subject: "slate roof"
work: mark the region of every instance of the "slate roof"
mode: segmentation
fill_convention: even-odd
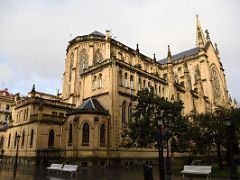
[[[186,51],[184,51],[175,55],[172,56],[172,60],[175,61],[179,59],[181,59],[185,56],[186,57],[191,56],[198,53],[199,52],[199,48],[194,48],[190,49]],[[161,64],[167,64],[167,58],[164,59],[157,61]]]
[[[85,113],[90,114],[88,113],[93,114],[101,114],[108,115],[109,113],[99,102],[97,99],[93,98],[88,98],[90,99],[85,100],[81,105],[74,110],[69,113],[70,114],[76,114],[78,113],[83,114]]]
[[[88,35],[93,35],[102,36],[106,36],[104,34],[98,31],[95,31],[90,34]]]

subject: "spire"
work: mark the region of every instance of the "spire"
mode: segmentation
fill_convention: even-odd
[[[202,30],[198,15],[196,15],[196,47],[203,48],[205,45],[205,40],[206,42],[204,34]]]
[[[139,47],[138,42],[136,46],[136,52],[138,56],[139,54]]]
[[[35,92],[35,84],[33,84],[33,86],[31,92]]]
[[[156,57],[154,52],[153,57],[153,61],[156,62]]]
[[[168,44],[168,56],[167,57],[168,63],[171,63],[172,65],[172,57],[170,47]]]

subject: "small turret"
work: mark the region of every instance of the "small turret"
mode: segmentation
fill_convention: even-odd
[[[207,41],[210,41],[210,34],[208,30],[207,29],[205,30],[206,36]]]
[[[153,57],[153,61],[156,62],[156,57],[154,52]]]
[[[171,63],[172,65],[172,57],[170,47],[168,44],[168,57],[167,55],[168,64]]]
[[[139,46],[137,42],[136,48],[136,52],[138,56],[140,55]]]
[[[215,43],[215,49],[218,56],[219,56],[219,52],[217,43]]]
[[[31,92],[35,92],[35,84],[33,84],[33,86]]]
[[[168,71],[167,75],[168,83],[169,94],[168,96],[171,101],[174,101],[176,98],[176,90],[174,84],[174,77],[173,66],[172,57],[170,49],[170,47],[168,44],[168,52],[167,61],[168,59],[167,68],[167,73]]]

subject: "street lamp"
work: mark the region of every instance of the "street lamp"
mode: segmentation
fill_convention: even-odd
[[[230,117],[226,117],[225,120],[227,127],[228,127],[229,135],[228,134],[229,140],[228,144],[230,159],[230,178],[233,179],[237,179],[237,169],[234,158],[234,152],[233,141],[235,134],[234,124],[233,124],[231,119]]]
[[[157,142],[158,146],[159,162],[159,174],[160,180],[165,180],[165,169],[164,165],[163,150],[163,137],[162,132],[163,124],[162,111],[159,117],[158,115],[157,122],[158,139]]]

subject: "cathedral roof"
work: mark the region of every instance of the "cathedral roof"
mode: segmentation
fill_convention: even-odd
[[[179,59],[181,59],[185,57],[191,56],[198,53],[199,52],[199,48],[194,48],[187,50],[180,53],[176,54],[172,56],[172,60],[175,61]],[[160,64],[167,64],[167,58],[163,59],[162,59],[158,61]]]
[[[71,112],[69,114],[83,113],[98,114],[103,114],[107,115],[109,114],[107,110],[105,110],[105,109],[100,103],[97,99],[93,98],[88,98],[90,99],[85,100],[81,105]]]
[[[102,36],[106,36],[104,34],[98,31],[95,31],[90,34],[88,35],[93,35]]]

